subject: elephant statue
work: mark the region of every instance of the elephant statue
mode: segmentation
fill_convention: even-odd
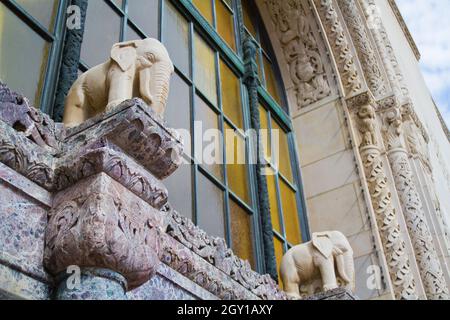
[[[326,232],[314,233],[311,241],[291,248],[283,257],[280,266],[280,273],[284,288],[284,290],[290,298],[301,299],[300,286],[307,286],[317,282],[317,280],[321,280],[322,288],[324,292],[338,288],[337,274],[343,282],[346,288],[353,291],[355,287],[354,270],[353,251],[347,239],[341,232],[335,231]],[[310,295],[315,292],[309,292]]]
[[[109,111],[125,100],[137,97],[143,99],[158,115],[163,116],[169,92],[170,75],[174,72],[174,68],[166,48],[156,39],[148,38],[146,39],[118,43],[112,46],[109,61],[94,67],[90,69],[79,77],[72,86],[66,99],[63,123],[68,127],[73,127],[102,112]]]

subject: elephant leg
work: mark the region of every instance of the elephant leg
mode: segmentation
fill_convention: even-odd
[[[109,111],[124,101],[133,98],[133,88],[134,74],[134,70],[125,72],[117,71],[119,70],[110,72],[108,102],[106,107],[106,111]]]
[[[301,299],[300,291],[299,288],[299,284],[295,282],[288,282],[290,281],[282,283],[284,284],[284,290],[286,293],[288,297],[295,299]]]
[[[81,86],[74,86],[70,91],[66,99],[66,101],[63,118],[63,122],[66,127],[73,127],[78,125],[84,122],[88,117],[88,110],[86,109],[85,100],[86,99],[85,94]]]
[[[336,277],[333,258],[329,258],[329,259],[323,261],[323,262],[319,264],[319,268],[321,275],[323,286],[323,290],[325,291],[329,291],[337,288],[338,287]]]

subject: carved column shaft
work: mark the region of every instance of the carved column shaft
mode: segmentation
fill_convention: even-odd
[[[360,153],[371,198],[381,239],[389,270],[390,278],[393,286],[396,299],[403,299],[414,300],[418,298],[415,281],[411,269],[409,258],[406,252],[405,240],[401,232],[397,214],[392,202],[392,195],[378,145],[377,137],[376,114],[370,98],[368,94],[363,94],[349,100],[348,105],[352,112],[361,136]]]
[[[384,133],[388,157],[392,170],[397,191],[400,199],[408,230],[411,239],[418,264],[421,277],[427,297],[430,299],[450,299],[449,292],[444,278],[443,271],[426,217],[421,198],[413,178],[413,174],[411,166],[409,162],[408,155],[402,141],[402,117],[399,108],[394,106],[386,111],[384,115],[385,126]]]
[[[365,75],[368,86],[372,93],[377,97],[385,95],[387,91],[387,87],[385,81],[382,70],[379,65],[376,53],[373,47],[369,36],[366,30],[363,18],[359,10],[356,0],[337,0],[345,21],[350,33],[360,61]]]

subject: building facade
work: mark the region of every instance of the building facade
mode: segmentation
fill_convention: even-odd
[[[111,46],[116,43],[151,37],[160,40],[167,49],[175,67],[171,82],[164,126],[186,133],[179,168],[171,174],[158,176],[151,164],[150,173],[167,188],[169,206],[149,204],[173,218],[163,232],[196,255],[186,267],[157,252],[163,264],[156,269],[156,275],[143,284],[116,265],[134,290],[128,292],[128,298],[284,298],[283,293],[264,274],[279,282],[279,266],[283,254],[293,246],[309,241],[313,232],[337,230],[347,235],[354,252],[357,296],[363,299],[450,299],[450,134],[428,90],[419,69],[420,54],[393,0],[59,0],[3,0],[0,4],[0,80],[9,87],[24,96],[47,117],[37,125],[52,126],[51,134],[58,142],[48,157],[59,159],[69,142],[78,146],[76,130],[58,140],[66,96],[75,79],[85,71],[109,59]],[[29,213],[6,202],[0,206],[5,223],[0,223],[0,241],[5,244],[1,257],[0,296],[47,299],[53,294],[56,265],[63,264],[49,248],[47,238],[59,199],[71,184],[49,185],[43,180],[20,170],[17,159],[12,162],[6,137],[0,146],[1,189],[6,198],[33,207],[34,223],[18,216]],[[22,252],[34,242],[24,237],[10,243],[15,224],[34,234],[41,247],[28,256]],[[4,137],[31,131],[20,129],[12,119],[11,111],[4,111],[1,118]],[[18,96],[2,85],[2,109],[20,104]],[[83,186],[109,183],[86,176],[67,180]],[[237,259],[230,266],[218,263],[217,252]],[[217,288],[220,277],[214,267],[225,272],[228,289]],[[211,143],[215,146],[214,161],[201,161]],[[133,151],[115,137],[111,141],[133,157]],[[254,141],[251,129],[263,129],[267,133]],[[207,270],[204,281],[198,278],[198,269]],[[21,176],[11,180],[11,169]],[[213,254],[203,254],[210,247],[217,251]],[[222,139],[209,133],[222,132]],[[188,232],[197,240],[185,239]],[[84,138],[90,141],[88,126]],[[160,139],[172,139],[164,132]]]

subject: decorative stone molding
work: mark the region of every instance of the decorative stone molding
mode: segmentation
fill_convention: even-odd
[[[92,177],[56,195],[54,201],[53,209],[50,211],[46,234],[44,265],[54,275],[65,271],[70,266],[104,268],[118,272],[126,278],[129,289],[134,288],[144,283],[154,274],[159,262],[158,255],[158,239],[161,231],[158,227],[163,225],[157,210],[148,205],[144,206],[142,201],[137,201],[122,191],[123,187],[118,188],[104,175],[100,174]]]
[[[181,215],[169,206],[167,206],[168,222],[167,233],[186,247],[219,269],[245,288],[253,293],[263,299],[286,299],[285,293],[280,293],[273,279],[268,275],[262,276],[252,270],[249,263],[235,256],[232,251],[227,247],[224,239],[209,236],[202,230],[193,224],[191,220]]]
[[[378,7],[374,0],[359,0],[362,6],[365,15],[368,28],[373,37],[375,43],[383,61],[383,64],[387,74],[390,86],[394,94],[403,102],[409,94],[409,91],[404,82],[404,78],[399,65],[392,46],[381,18]]]
[[[319,14],[323,23],[337,64],[346,96],[351,96],[360,92],[363,88],[363,81],[360,76],[359,71],[352,50],[351,45],[345,33],[344,27],[337,12],[333,0],[313,0],[318,10]]]
[[[370,93],[365,93],[348,100],[348,106],[352,112],[361,137],[360,152],[377,224],[384,251],[395,296],[398,299],[417,299],[416,285],[412,274],[409,257],[406,252],[405,240],[400,230],[397,213],[392,202],[392,194],[381,156],[377,134],[378,129],[377,125],[376,112],[374,106],[376,106]]]
[[[399,196],[407,226],[414,250],[424,288],[428,299],[450,299],[449,292],[445,281],[441,264],[439,260],[436,248],[434,244],[432,235],[425,216],[423,205],[416,186],[413,179],[413,173],[409,161],[407,152],[403,144],[403,140],[402,116],[399,106],[394,106],[384,111],[383,116],[384,124],[383,129],[384,137],[388,158],[391,165],[397,192]]]
[[[368,86],[376,98],[386,95],[388,89],[383,72],[379,64],[377,54],[372,45],[369,35],[367,34],[363,18],[359,10],[356,0],[338,0],[337,2],[341,11],[351,36],[364,72]]]
[[[264,0],[269,12],[281,45],[289,70],[290,77],[296,92],[298,108],[302,108],[329,96],[331,91],[324,65],[318,46],[318,44],[300,0],[288,1]]]

